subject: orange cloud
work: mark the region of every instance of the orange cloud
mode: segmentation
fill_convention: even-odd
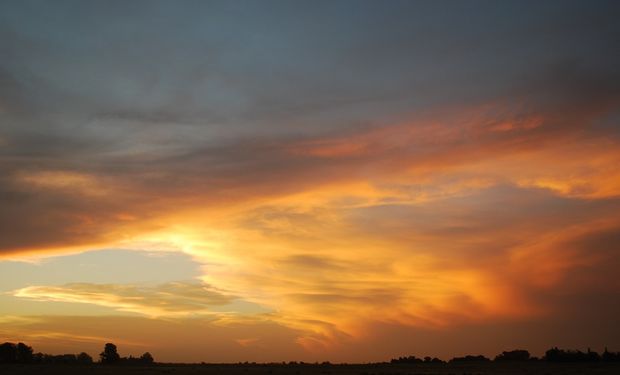
[[[223,146],[163,165],[159,173],[115,176],[51,171],[11,175],[14,186],[29,184],[29,195],[42,194],[48,208],[44,219],[57,224],[41,224],[41,237],[15,245],[8,239],[3,247],[23,256],[23,250],[71,251],[101,246],[151,250],[158,249],[183,251],[204,265],[202,280],[225,295],[232,295],[275,311],[268,319],[295,330],[298,342],[310,350],[328,347],[363,336],[365,327],[376,323],[441,329],[479,322],[537,318],[554,312],[554,307],[540,302],[538,295],[581,268],[599,266],[596,260],[585,261],[581,251],[559,253],[575,227],[583,237],[600,229],[601,216],[610,228],[619,223],[615,209],[620,191],[620,149],[616,141],[595,133],[585,133],[571,122],[565,131],[556,125],[557,117],[540,114],[486,119],[485,113],[473,110],[447,115],[426,122],[418,120],[328,136],[236,145],[239,155]],[[75,284],[61,287],[28,287],[16,292],[20,297],[92,303],[156,317],[196,311],[181,289],[178,298],[163,298],[165,291],[115,285],[99,286]],[[56,203],[77,192],[68,208]],[[204,306],[208,310],[209,291],[201,290]],[[29,213],[39,212],[34,205],[25,207]]]
[[[152,287],[129,285],[76,283],[59,286],[30,286],[14,291],[13,296],[31,299],[38,301],[67,302],[92,304],[110,307],[123,311],[138,313],[153,317],[211,313],[210,308],[214,306],[225,305],[233,301],[233,297],[222,294],[207,285],[197,283],[177,282],[172,282]]]

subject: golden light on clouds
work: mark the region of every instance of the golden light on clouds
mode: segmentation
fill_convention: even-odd
[[[224,305],[231,301],[233,297],[224,295],[207,286],[196,283],[187,283],[174,282],[151,287],[143,287],[131,285],[97,284],[77,283],[60,286],[31,286],[14,291],[13,295],[17,297],[34,299],[40,301],[67,302],[92,304],[115,308],[121,311],[140,313],[151,317],[196,314],[209,314],[209,306]]]
[[[165,360],[382,360],[431,347],[451,355],[470,349],[467,338],[476,334],[475,350],[501,352],[500,343],[542,350],[561,341],[574,345],[620,345],[618,328],[592,322],[615,322],[617,316],[620,218],[620,104],[615,13],[600,4],[544,4],[470,4],[450,15],[443,5],[402,2],[383,4],[362,1],[346,7],[334,4],[245,6],[149,4],[137,15],[113,5],[70,6],[57,3],[38,13],[20,4],[0,4],[0,45],[7,56],[0,61],[0,317],[0,335],[49,345],[56,340],[66,349],[105,340],[128,344],[133,350],[162,349]],[[205,335],[215,357],[203,358],[206,349],[185,354],[174,347],[186,340],[198,344]]]
[[[496,140],[469,128],[476,137],[469,144],[452,145],[458,135],[438,124],[411,130],[410,136],[402,125],[361,133],[365,146],[307,143],[323,151],[301,151],[302,158],[328,158],[343,172],[340,178],[315,185],[311,177],[289,171],[295,187],[279,191],[277,180],[273,191],[243,191],[227,204],[210,200],[209,191],[196,190],[190,200],[180,197],[160,206],[144,231],[138,207],[127,206],[111,215],[116,219],[100,237],[124,240],[83,245],[154,251],[178,251],[191,255],[203,268],[202,281],[224,292],[274,311],[269,319],[303,332],[298,341],[307,345],[332,346],[342,337],[364,336],[364,322],[377,321],[414,326],[439,328],[494,319],[520,319],[553,313],[530,298],[530,288],[556,286],[571,270],[605,260],[600,258],[581,259],[581,254],[560,248],[570,238],[601,230],[600,217],[577,218],[574,223],[564,223],[562,218],[539,217],[536,224],[527,211],[502,213],[504,196],[514,205],[535,208],[539,199],[593,200],[617,197],[620,178],[620,150],[615,143],[594,138],[585,145],[578,137],[544,141],[545,147],[507,145],[501,154],[497,154]],[[151,289],[128,285],[69,284],[64,286],[31,286],[17,290],[14,296],[36,300],[89,303],[156,317],[194,313],[214,302],[206,289],[194,284],[202,301],[184,297],[187,287],[172,290],[173,283]],[[87,198],[101,194],[95,178],[71,173],[47,172],[19,178],[41,191],[53,189],[85,190]],[[535,131],[543,126],[540,117],[509,127],[501,122],[502,131]],[[372,149],[371,167],[356,168],[348,162],[361,149]],[[616,214],[605,219],[611,231],[619,225]],[[101,189],[125,202],[122,191]],[[394,146],[404,151],[397,159],[392,156]],[[489,254],[478,260],[466,254]],[[432,154],[423,151],[432,145]]]

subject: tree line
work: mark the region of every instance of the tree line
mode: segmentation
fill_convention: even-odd
[[[596,362],[600,361],[609,362],[620,362],[620,352],[610,352],[606,347],[602,355],[588,349],[586,353],[579,350],[565,350],[555,347],[546,351],[542,358],[533,357],[527,350],[520,350],[505,351],[495,357],[493,361],[499,362],[506,361],[535,361],[560,362]],[[418,358],[414,356],[394,358],[389,362],[395,364],[404,363],[410,364],[417,363],[445,363],[447,362],[437,358],[426,357],[424,358]],[[462,357],[455,357],[449,360],[448,363],[471,362],[489,362],[492,360],[482,355],[469,355]]]
[[[6,342],[0,345],[0,363],[44,363],[77,364],[91,364],[95,363],[92,357],[88,354],[84,352],[77,354],[67,354],[53,355],[38,352],[34,353],[33,348],[23,343],[16,343]],[[98,363],[107,364],[150,364],[154,363],[154,358],[148,351],[139,357],[121,357],[118,353],[116,345],[110,343],[106,343],[103,350],[100,354]]]
[[[521,350],[504,351],[492,360],[496,362],[509,361],[536,361],[559,362],[620,362],[620,352],[610,352],[606,347],[602,355],[589,349],[585,352],[578,350],[565,350],[555,347],[546,351],[542,358],[533,357],[527,350]],[[5,363],[50,363],[73,364],[91,364],[96,363],[88,353],[54,355],[41,353],[34,353],[33,348],[21,342],[16,344],[10,342],[0,343],[0,364]],[[139,357],[120,357],[116,345],[112,343],[106,343],[97,363],[106,364],[154,364],[154,357],[147,351]],[[419,358],[415,356],[400,357],[391,360],[390,363],[395,364],[444,363],[477,362],[491,362],[491,359],[481,355],[469,355],[462,357],[454,357],[447,362],[435,357],[429,357]],[[290,362],[289,364],[299,364],[296,362]],[[322,363],[329,364],[329,362]]]

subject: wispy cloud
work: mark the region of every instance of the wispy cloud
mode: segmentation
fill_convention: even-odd
[[[171,282],[151,287],[144,286],[113,284],[72,283],[61,286],[30,286],[14,291],[13,296],[41,301],[85,303],[111,307],[123,311],[132,312],[152,316],[167,316],[210,313],[210,307],[232,303],[234,297],[226,295],[207,285],[193,282]]]

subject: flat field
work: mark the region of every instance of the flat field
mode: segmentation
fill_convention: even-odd
[[[451,375],[515,375],[519,374],[536,375],[572,375],[583,374],[620,375],[620,363],[558,363],[536,362],[492,363],[426,364],[385,364],[309,365],[255,364],[159,364],[148,366],[121,366],[92,364],[94,365],[70,365],[56,364],[0,365],[0,374],[14,375],[75,375],[82,374],[105,375],[135,375],[160,374],[183,375],[295,375]]]

